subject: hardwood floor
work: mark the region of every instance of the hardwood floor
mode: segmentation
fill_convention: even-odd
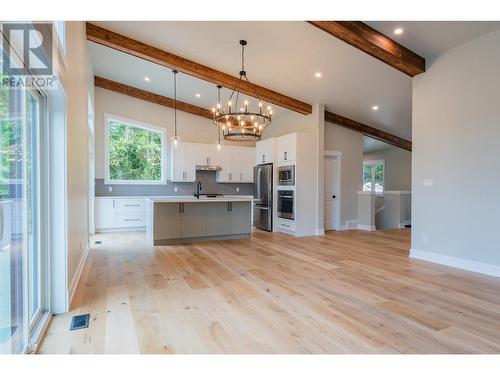
[[[475,274],[408,258],[410,231],[404,230],[330,232],[324,237],[293,238],[285,235],[257,231],[252,239],[197,243],[151,248],[146,244],[142,233],[109,234],[95,236],[103,243],[92,248],[75,295],[71,313],[54,317],[39,351],[43,353],[500,353],[500,279]],[[91,313],[90,328],[78,331],[68,331],[72,314]]]

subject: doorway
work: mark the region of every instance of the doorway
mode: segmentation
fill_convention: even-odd
[[[335,151],[325,151],[324,172],[324,230],[341,230],[341,166],[342,156],[341,152]]]

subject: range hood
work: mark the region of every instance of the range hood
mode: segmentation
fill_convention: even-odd
[[[198,171],[219,171],[223,169],[219,166],[213,165],[196,165],[195,168]]]

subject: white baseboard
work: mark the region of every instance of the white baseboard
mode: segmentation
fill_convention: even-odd
[[[421,250],[411,249],[410,252],[410,257],[416,259],[427,261],[444,265],[456,268],[479,273],[487,275],[496,277],[500,277],[500,266],[493,265],[485,263],[459,258]]]
[[[77,286],[81,276],[83,269],[87,259],[89,251],[89,246],[86,246],[81,258],[74,276],[69,286],[67,298],[68,303],[67,308],[68,312],[69,311],[76,289]]]
[[[325,235],[325,230],[323,229],[316,229],[316,234],[317,236],[321,236]]]
[[[411,225],[411,220],[406,220],[400,223],[399,224],[398,228],[400,229],[405,228],[406,225]]]
[[[348,230],[353,230],[358,229],[358,225],[357,220],[349,220],[344,223],[346,224],[342,224],[339,230],[343,230],[341,231]]]
[[[373,226],[359,224],[357,225],[357,229],[368,231],[375,231],[377,227]]]

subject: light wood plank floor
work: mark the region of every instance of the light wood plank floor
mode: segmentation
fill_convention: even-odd
[[[103,243],[92,248],[75,295],[71,313],[54,317],[39,351],[43,353],[500,353],[500,280],[408,258],[410,235],[408,229],[371,232],[331,232],[323,237],[297,238],[257,231],[252,239],[197,243],[152,248],[146,244],[142,233],[109,234],[95,236]],[[69,332],[72,314],[91,313],[89,329]]]

